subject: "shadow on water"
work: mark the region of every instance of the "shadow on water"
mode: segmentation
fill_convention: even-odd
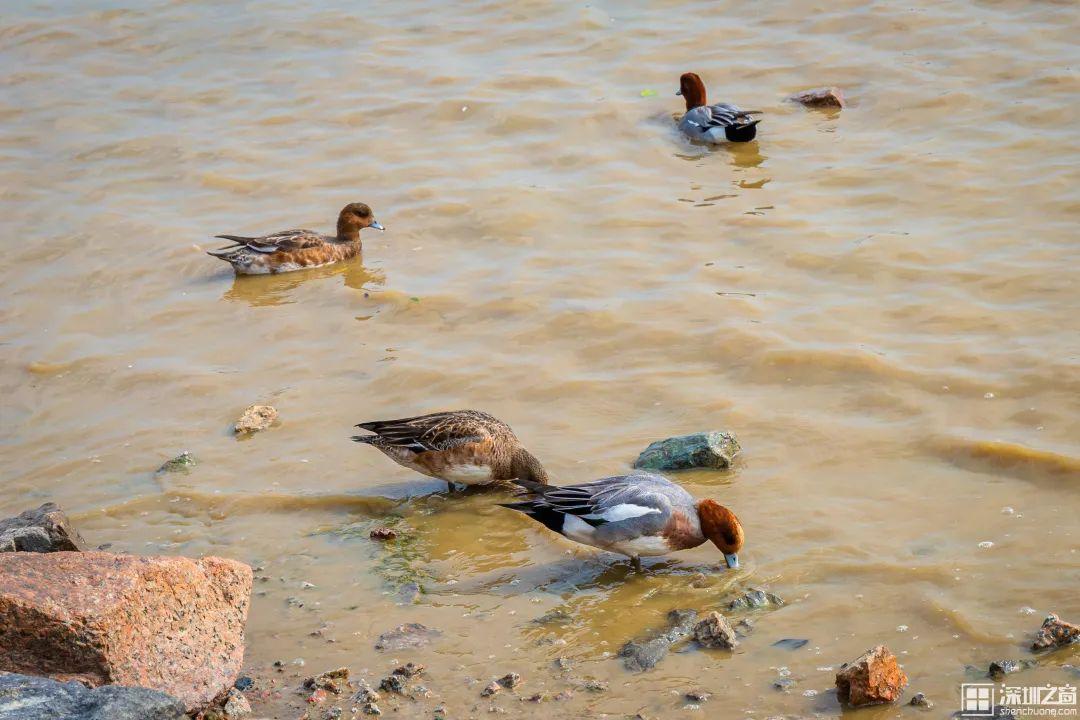
[[[337,276],[341,276],[346,287],[356,290],[369,290],[384,283],[385,277],[382,272],[364,267],[361,256],[347,261],[326,266],[278,274],[260,275],[235,275],[231,286],[223,295],[223,299],[246,302],[254,307],[283,305],[295,302],[293,294],[303,283]]]

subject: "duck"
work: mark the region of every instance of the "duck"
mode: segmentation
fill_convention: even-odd
[[[384,227],[376,220],[370,207],[359,201],[347,205],[340,211],[337,222],[337,235],[330,236],[303,229],[293,229],[257,237],[233,235],[218,235],[214,237],[231,241],[233,245],[215,250],[209,250],[208,254],[230,263],[237,274],[243,275],[280,273],[327,265],[354,257],[361,252],[360,230],[366,228],[384,231]]]
[[[500,505],[524,514],[553,531],[573,541],[628,556],[636,570],[641,568],[641,557],[666,555],[670,552],[693,548],[710,541],[722,552],[727,568],[739,568],[738,554],[744,543],[744,531],[736,515],[714,499],[696,500],[690,493],[664,476],[649,472],[607,477],[582,484],[561,486],[542,485],[519,479],[513,481],[530,496],[527,500]]]
[[[400,465],[425,475],[443,480],[453,489],[455,485],[473,486],[499,484],[515,478],[541,487],[548,483],[548,475],[540,461],[523,447],[509,425],[488,413],[476,410],[456,410],[393,420],[362,422],[356,426],[373,434],[352,436],[353,441],[374,446]]]
[[[726,103],[708,104],[705,84],[696,73],[688,72],[680,77],[680,89],[675,93],[685,98],[686,112],[679,121],[678,126],[683,133],[692,140],[713,144],[720,144],[726,142],[750,142],[756,137],[756,127],[760,120],[751,120],[752,115],[761,114],[761,111],[743,111],[734,105]]]

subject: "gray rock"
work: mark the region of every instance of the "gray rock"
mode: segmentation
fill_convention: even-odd
[[[720,613],[713,611],[706,614],[693,628],[694,638],[701,646],[706,648],[733,649],[739,644],[734,631]]]
[[[179,700],[156,690],[110,685],[91,690],[77,682],[61,683],[47,678],[3,673],[0,677],[0,720],[185,720],[184,704]]]
[[[769,607],[779,607],[785,604],[784,600],[778,595],[759,589],[752,588],[741,596],[729,602],[726,608],[730,611],[757,609]]]
[[[400,650],[419,647],[429,644],[435,638],[440,636],[441,632],[419,623],[408,623],[381,634],[374,645],[377,650]]]
[[[0,520],[0,552],[12,552],[16,551],[31,552],[82,551],[89,550],[88,546],[79,533],[71,524],[65,513],[55,504],[50,502],[32,510],[28,510],[15,517]]]
[[[920,692],[914,695],[910,700],[909,705],[927,710],[934,708],[934,703],[927,698],[924,693]]]
[[[1037,666],[1037,662],[1032,661],[1003,659],[994,661],[989,664],[987,673],[990,678],[999,679],[1008,674],[1021,671],[1030,667]]]
[[[666,656],[671,646],[687,638],[692,632],[693,624],[697,617],[697,612],[690,610],[673,610],[668,614],[669,628],[659,636],[642,640],[633,640],[626,643],[619,652],[619,657],[623,657],[623,663],[627,670],[638,672],[650,669]]]
[[[223,710],[226,716],[229,720],[246,717],[252,714],[252,709],[249,702],[241,692],[235,689],[231,689],[228,694],[223,705]]]
[[[809,643],[809,639],[784,638],[773,643],[772,646],[782,648],[788,650],[796,650],[805,646]]]
[[[639,456],[634,464],[635,468],[653,470],[677,470],[695,468],[728,468],[740,449],[739,445],[734,435],[726,432],[712,431],[669,438],[651,443]]]

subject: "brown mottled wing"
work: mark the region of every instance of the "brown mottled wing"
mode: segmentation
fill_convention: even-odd
[[[303,229],[293,229],[258,237],[248,237],[232,235],[217,235],[216,237],[228,240],[258,252],[267,254],[282,251],[292,251],[321,246],[327,241],[326,237],[312,231]]]
[[[356,426],[377,434],[383,443],[409,449],[415,452],[440,451],[449,450],[501,435],[513,436],[506,424],[489,415],[478,411],[456,411],[385,421],[374,421],[361,423]]]

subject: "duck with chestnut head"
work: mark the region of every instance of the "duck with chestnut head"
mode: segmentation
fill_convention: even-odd
[[[729,142],[748,142],[756,138],[756,127],[760,120],[754,120],[750,118],[761,111],[744,111],[729,103],[708,104],[705,84],[696,73],[689,72],[683,74],[680,79],[680,89],[675,93],[685,98],[686,112],[678,123],[679,129],[692,140],[713,144]]]
[[[732,511],[712,499],[696,500],[680,486],[660,475],[641,473],[609,477],[578,485],[563,486],[541,485],[528,481],[514,480],[532,495],[528,500],[503,505],[525,514],[568,539],[630,557],[635,567],[640,568],[640,557],[665,555],[671,552],[696,547],[710,540],[722,552],[728,568],[738,568],[738,553],[745,542],[741,523]]]
[[[211,255],[230,263],[237,274],[268,274],[286,272],[325,265],[352,258],[361,252],[360,230],[366,228],[384,230],[383,226],[376,221],[370,206],[357,202],[345,206],[339,213],[336,235],[323,235],[309,230],[297,229],[283,231],[264,236],[252,237],[233,235],[217,235],[216,237],[231,241],[233,245],[207,252]]]

